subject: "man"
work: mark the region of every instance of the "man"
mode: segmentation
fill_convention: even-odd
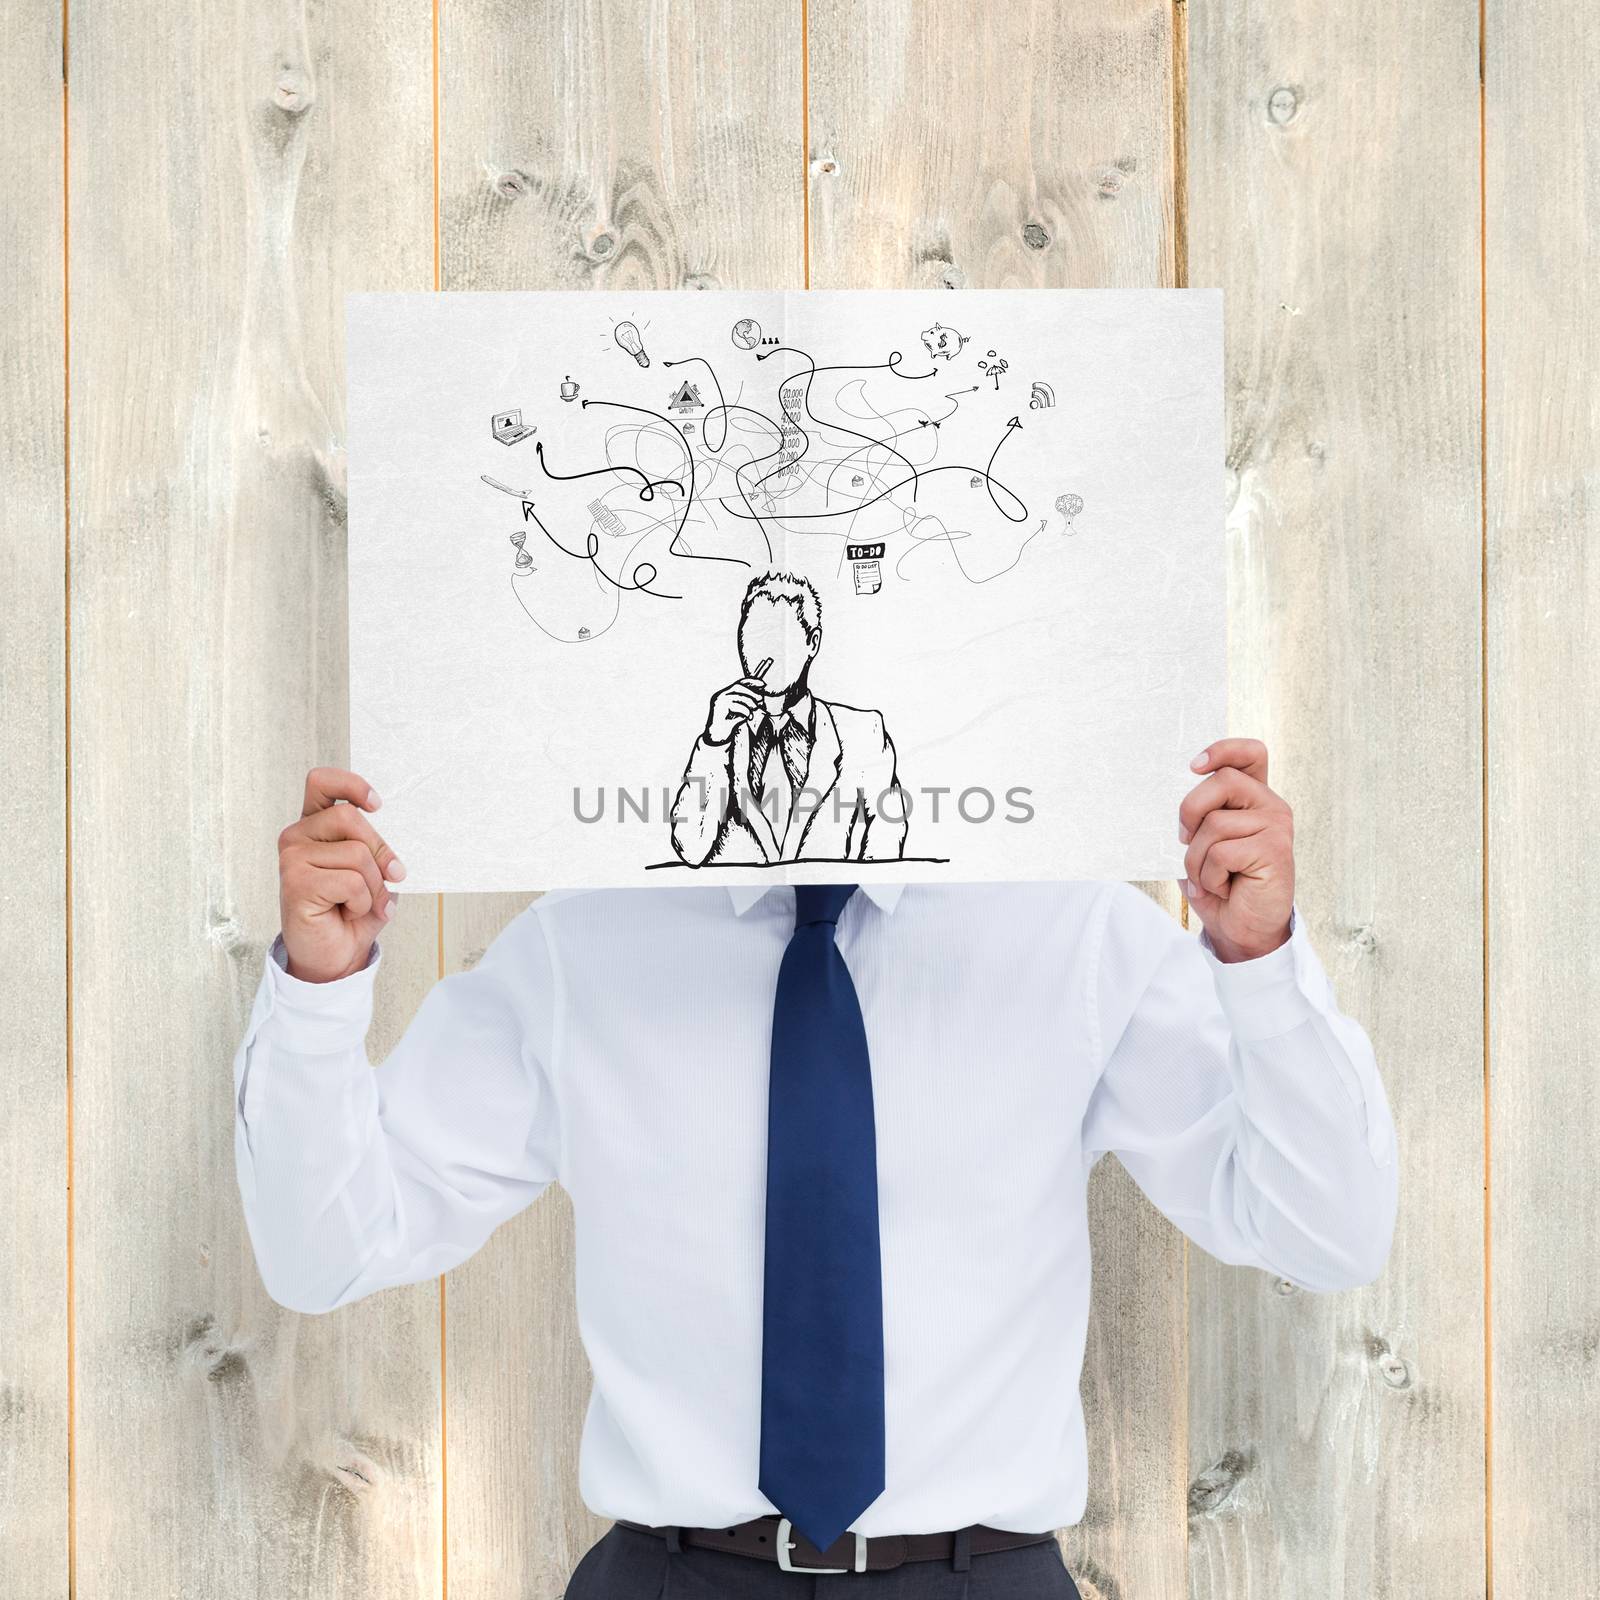
[[[1371,1282],[1387,1259],[1398,1200],[1393,1124],[1367,1035],[1340,1011],[1295,907],[1292,820],[1257,741],[1225,738],[1201,753],[1178,819],[1198,940],[1128,884],[702,886],[548,893],[511,921],[473,968],[441,980],[375,1071],[364,1052],[380,945],[404,870],[369,819],[380,800],[352,772],[310,772],[302,816],[279,835],[282,920],[235,1060],[237,1177],[265,1286],[284,1306],[315,1313],[452,1268],[556,1180],[574,1201],[581,1327],[595,1380],[581,1439],[579,1492],[612,1526],[577,1565],[567,1600],[821,1593],[799,1570],[843,1571],[878,1600],[960,1600],[969,1582],[995,1600],[1077,1595],[1054,1534],[1083,1515],[1088,1472],[1078,1390],[1091,1284],[1085,1184],[1097,1158],[1112,1149],[1153,1203],[1211,1254],[1321,1293]]]
[[[810,669],[823,640],[819,598],[810,582],[788,573],[769,573],[752,580],[743,598],[738,627],[738,647],[745,674],[712,697],[705,728],[692,749],[672,811],[672,842],[678,857],[693,868],[710,863],[758,864],[799,859],[843,861],[900,858],[907,829],[906,798],[896,778],[895,751],[879,712],[817,699],[809,689]]]

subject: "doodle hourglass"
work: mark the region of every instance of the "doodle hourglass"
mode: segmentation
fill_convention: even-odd
[[[610,628],[619,614],[619,589],[604,579],[595,560],[597,542],[591,534],[587,549],[570,550],[548,538],[538,541],[541,552],[539,564],[525,548],[526,532],[521,529],[509,536],[518,553],[511,581],[513,592],[523,612],[545,636],[558,642],[577,644],[596,639]]]

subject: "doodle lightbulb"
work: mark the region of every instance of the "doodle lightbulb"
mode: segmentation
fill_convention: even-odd
[[[650,360],[643,347],[641,337],[637,328],[630,320],[617,325],[614,331],[615,340],[620,347],[634,358],[641,368],[648,367]]]

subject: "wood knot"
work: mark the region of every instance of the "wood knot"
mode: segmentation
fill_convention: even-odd
[[[1239,1451],[1227,1451],[1220,1460],[1197,1476],[1191,1483],[1188,1493],[1188,1510],[1191,1517],[1212,1515],[1226,1503],[1237,1486],[1256,1464],[1254,1455]]]
[[[310,106],[314,98],[313,86],[308,74],[285,63],[282,67],[271,98],[278,109],[288,115],[301,116]]]
[[[1120,168],[1114,166],[1103,169],[1096,178],[1096,188],[1098,197],[1102,199],[1115,199],[1126,181],[1124,173]]]
[[[968,282],[966,274],[957,266],[950,264],[945,266],[938,276],[942,286],[947,289],[956,290],[964,289]]]
[[[381,1467],[371,1456],[358,1449],[348,1441],[338,1440],[333,1458],[329,1464],[330,1474],[353,1495],[360,1497],[372,1494],[381,1487],[384,1475]]]
[[[236,1382],[246,1374],[247,1364],[244,1349],[220,1339],[213,1316],[207,1314],[190,1321],[183,1330],[180,1341],[182,1359],[191,1369],[200,1372],[210,1383],[225,1384]]]
[[[1022,231],[1022,236],[1026,245],[1031,249],[1040,250],[1047,248],[1050,242],[1050,236],[1045,227],[1035,221],[1025,225]]]
[[[1269,93],[1266,107],[1268,120],[1276,127],[1286,126],[1296,118],[1301,104],[1300,93],[1295,87],[1279,86]]]
[[[840,169],[836,158],[829,156],[819,158],[811,163],[811,172],[814,177],[829,177],[836,176]]]
[[[524,196],[528,191],[528,184],[526,179],[521,173],[514,170],[509,170],[500,174],[494,185],[497,193],[505,199],[514,201]]]
[[[207,940],[235,961],[250,955],[253,946],[237,916],[214,906],[208,909],[206,931]]]
[[[603,259],[608,258],[614,251],[616,247],[615,237],[611,232],[603,230],[595,235],[590,245],[590,254],[596,258]]]
[[[1365,1336],[1366,1354],[1375,1364],[1383,1381],[1390,1387],[1398,1390],[1412,1387],[1412,1378],[1407,1363],[1392,1350],[1385,1339],[1369,1330]]]
[[[684,288],[694,290],[711,290],[719,287],[717,279],[712,274],[697,273],[687,275],[682,283]]]

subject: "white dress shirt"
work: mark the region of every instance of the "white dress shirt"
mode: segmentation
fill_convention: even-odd
[[[1096,1159],[1112,1149],[1154,1205],[1210,1254],[1324,1292],[1371,1282],[1387,1259],[1398,1198],[1393,1123],[1367,1034],[1342,1012],[1296,914],[1287,945],[1233,965],[1126,883],[864,886],[845,908],[836,936],[860,996],[871,1057],[880,1203],[886,1397],[886,1489],[850,1526],[868,1535],[953,1529],[975,1522],[1035,1532],[1078,1522],[1086,1505],[1086,1441],[1078,1389],[1091,1289],[1085,1182]],[[288,976],[275,940],[235,1062],[237,1175],[265,1287],[283,1306],[315,1313],[450,1269],[558,1179],[575,1206],[577,1314],[594,1381],[580,1443],[579,1491],[593,1513],[652,1524],[723,1526],[779,1510],[758,1489],[767,1094],[772,996],[794,913],[790,887],[551,891],[514,918],[473,968],[439,980],[390,1054],[373,1069],[364,1050],[381,950],[359,972],[319,985]]]

